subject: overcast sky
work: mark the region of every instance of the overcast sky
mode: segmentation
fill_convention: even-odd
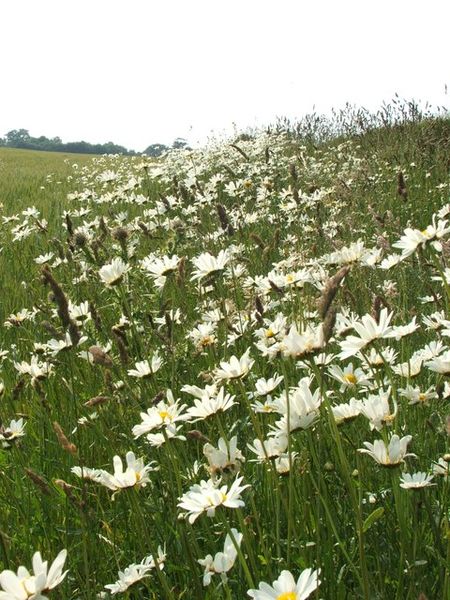
[[[450,53],[449,40],[450,2],[446,0],[270,0],[0,0],[0,136],[17,127],[28,129],[31,135],[59,136],[65,141],[113,142],[141,151],[153,142],[171,143],[175,137],[185,137],[193,144],[204,141],[212,131],[218,134],[240,128],[273,123],[277,116],[298,117],[313,110],[326,111],[349,102],[375,109],[398,93],[402,97],[450,106],[446,85],[450,88]]]

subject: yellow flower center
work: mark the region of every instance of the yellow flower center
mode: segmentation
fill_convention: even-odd
[[[356,376],[352,373],[348,373],[343,375],[346,382],[353,385],[356,384],[357,380]]]
[[[169,418],[170,420],[170,415],[167,411],[163,410],[161,411],[159,411],[159,415],[163,420]]]
[[[420,402],[424,402],[426,399],[426,394],[424,393],[419,393],[419,400]]]
[[[275,335],[274,331],[270,328],[268,328],[265,333],[266,338],[270,338],[274,336]]]
[[[295,592],[285,592],[277,596],[276,600],[296,600],[297,598],[297,593]]]
[[[286,278],[287,283],[292,283],[294,280],[294,276],[292,274],[288,274],[287,273]]]

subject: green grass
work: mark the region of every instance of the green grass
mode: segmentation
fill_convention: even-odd
[[[299,136],[295,128],[201,151],[174,153],[158,164],[142,158],[92,157],[0,149],[1,252],[0,349],[8,352],[0,363],[0,380],[4,385],[0,413],[3,426],[20,417],[26,419],[25,435],[0,451],[0,569],[31,565],[31,556],[38,548],[50,562],[65,547],[69,572],[52,598],[92,600],[128,566],[164,547],[167,555],[163,571],[154,570],[123,593],[129,598],[243,598],[262,581],[271,584],[285,568],[297,579],[304,568],[320,569],[320,585],[310,598],[415,600],[421,595],[448,600],[450,544],[448,503],[450,478],[436,475],[431,486],[415,492],[398,487],[403,472],[428,471],[449,452],[447,379],[423,365],[415,378],[399,374],[394,369],[433,340],[447,348],[447,333],[425,328],[421,318],[439,310],[450,319],[448,286],[436,279],[447,269],[448,233],[443,233],[441,250],[432,245],[431,234],[409,258],[390,270],[366,265],[354,247],[338,265],[323,258],[361,239],[367,249],[382,249],[382,259],[392,253],[406,226],[423,231],[448,199],[448,118],[425,118],[414,123],[406,121],[322,142]],[[345,263],[351,267],[330,305],[340,315],[379,315],[383,307],[393,313],[392,324],[405,326],[416,316],[420,329],[404,337],[372,340],[362,357],[338,358],[345,336],[341,317],[323,350],[335,366],[361,368],[371,388],[343,385],[330,375],[328,366],[313,362],[317,352],[291,353],[285,337],[289,329],[318,328],[322,320],[316,309],[329,280]],[[279,374],[285,379],[272,394],[282,405],[284,389],[293,397],[286,413],[292,417],[302,378],[311,377],[310,390],[322,399],[320,406],[305,412],[317,418],[289,434],[283,475],[276,472],[274,459],[257,463],[247,445],[266,438],[281,414],[253,412],[248,394],[256,389],[256,380]],[[228,488],[238,475],[243,477],[240,509],[219,506],[212,517],[202,513],[193,524],[183,517],[178,504],[192,486],[210,478],[204,448],[206,441],[216,447],[221,436],[227,448],[235,435],[244,459],[216,473]],[[171,391],[180,405],[194,406],[194,399],[182,387],[211,385],[213,381],[236,399],[233,407],[203,420],[179,422],[181,439],[169,439],[165,428],[150,431],[165,435],[159,448],[132,433],[142,413],[158,405],[161,418],[168,418]],[[113,471],[113,457],[131,451],[158,469],[149,473],[148,486],[132,485],[115,493],[100,483],[79,478],[70,470],[77,466]],[[331,408],[355,398],[363,402],[382,389],[388,398],[391,416],[374,431],[364,415],[338,425]],[[390,439],[393,434],[413,436],[408,450],[418,455],[393,468],[382,467],[360,450],[365,442]],[[209,587],[202,586],[203,567],[197,561],[220,551],[232,527],[244,536],[226,583],[215,573]],[[201,289],[193,278],[200,253],[218,254],[224,248],[230,252],[227,268],[203,277]],[[248,350],[255,364],[242,377],[218,382],[217,367]],[[181,259],[163,282],[154,281],[140,261],[175,255]],[[104,285],[98,271],[119,256],[130,269],[115,285]],[[50,376],[34,377],[18,371],[20,361],[30,362],[32,355],[52,366]],[[375,367],[365,362],[370,350],[390,346],[396,353],[395,361]],[[128,372],[158,353],[163,363],[149,378],[135,378]],[[411,404],[401,391],[409,385],[436,393],[436,398]],[[89,318],[64,317],[64,297],[76,306],[88,301]],[[47,345],[50,339],[63,341],[68,333],[81,342],[52,355]],[[51,251],[51,276],[34,259]],[[274,341],[285,343],[270,359],[261,349]],[[12,316],[26,307],[34,314],[20,323]],[[95,364],[85,359],[91,346],[103,347],[106,357],[94,349]],[[31,231],[21,239],[16,227],[25,221]],[[406,193],[399,194],[398,172],[402,172]],[[422,296],[433,296],[433,303],[421,303]]]

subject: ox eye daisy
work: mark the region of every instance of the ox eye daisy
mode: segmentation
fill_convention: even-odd
[[[117,454],[113,459],[114,473],[112,474],[102,469],[91,469],[84,467],[73,467],[71,472],[82,478],[90,479],[105,486],[116,493],[122,489],[134,487],[145,487],[150,481],[149,472],[160,470],[154,461],[145,465],[142,458],[137,459],[133,451],[129,451],[126,455],[126,466],[125,470],[121,459]]]
[[[404,489],[416,490],[432,486],[437,484],[430,483],[432,482],[434,476],[428,474],[424,472],[419,472],[411,474],[407,473],[402,475],[401,480],[400,486]]]
[[[249,485],[240,485],[244,477],[238,477],[233,483],[229,489],[227,485],[224,485],[219,488],[213,480],[203,481],[199,484],[193,485],[188,492],[183,495],[179,500],[178,506],[186,511],[186,517],[191,525],[205,511],[208,517],[213,517],[217,508],[221,506],[232,508],[239,508],[246,505],[241,498],[241,494]]]
[[[3,600],[44,600],[48,597],[43,595],[53,589],[63,581],[68,571],[62,572],[67,555],[67,550],[64,549],[59,553],[49,569],[47,561],[43,561],[39,551],[34,554],[32,559],[33,573],[29,572],[26,567],[20,566],[17,571],[17,574],[10,570],[5,570],[0,573],[0,585],[3,591],[0,591],[0,598]]]
[[[212,555],[208,555],[203,559],[198,559],[198,563],[204,567],[203,585],[207,586],[211,583],[212,575],[215,574],[219,574],[223,582],[227,582],[227,576],[226,574],[233,566],[237,556],[236,544],[240,546],[243,538],[243,534],[238,532],[235,528],[231,528],[231,537],[228,533],[225,539],[224,548],[223,552],[218,552],[213,559]]]
[[[372,444],[368,442],[364,442],[365,449],[359,449],[359,452],[368,454],[378,463],[383,466],[390,467],[394,467],[404,462],[405,457],[416,457],[416,455],[411,453],[407,453],[407,447],[412,439],[411,435],[404,436],[400,439],[398,435],[394,434],[391,438],[388,445],[382,440],[377,440]]]
[[[218,256],[216,257],[207,252],[201,254],[192,260],[195,267],[192,275],[191,280],[201,280],[210,275],[223,271],[230,260],[230,254],[225,250],[220,250]]]
[[[306,600],[317,588],[320,584],[319,575],[319,570],[305,569],[296,582],[291,572],[283,570],[277,580],[271,586],[264,582],[259,584],[259,589],[254,589],[248,590],[247,594],[255,600]]]
[[[127,591],[129,587],[145,578],[150,576],[150,571],[154,569],[157,565],[160,570],[164,568],[164,563],[166,559],[166,555],[162,548],[158,546],[158,555],[155,561],[153,555],[149,555],[138,564],[130,564],[123,572],[119,570],[118,579],[114,584],[108,584],[104,586],[110,593],[112,595],[119,593],[123,593]]]
[[[11,420],[10,424],[6,427],[0,424],[0,443],[3,447],[7,448],[19,438],[23,437],[25,435],[23,418],[16,420]],[[1,389],[0,394],[1,396]]]
[[[249,357],[250,350],[249,347],[242,357],[238,359],[236,356],[232,356],[228,362],[224,361],[220,362],[220,366],[215,370],[214,374],[217,380],[224,380],[237,379],[245,377],[252,367],[255,361]]]
[[[155,352],[152,357],[150,361],[146,360],[139,362],[135,362],[135,369],[128,370],[128,374],[130,377],[141,378],[145,378],[150,377],[160,369],[163,363],[163,361],[159,354]]]
[[[131,268],[128,264],[124,262],[122,258],[118,257],[112,260],[111,263],[105,264],[99,271],[99,275],[101,279],[108,287],[116,285],[121,281],[123,277]]]
[[[186,404],[180,405],[178,398],[175,402],[171,390],[166,391],[167,401],[159,401],[156,406],[152,406],[145,412],[140,413],[141,419],[141,423],[134,426],[132,430],[134,437],[137,438],[142,435],[161,428],[165,426],[172,425],[179,421],[185,421],[190,417],[184,411]]]

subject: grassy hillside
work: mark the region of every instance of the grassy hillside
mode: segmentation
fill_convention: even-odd
[[[316,121],[316,132],[286,123],[266,132],[188,152],[174,151],[158,164],[146,158],[64,156],[0,149],[0,274],[0,388],[1,392],[0,471],[0,569],[16,571],[39,549],[45,561],[59,557],[51,576],[41,575],[38,584],[55,598],[88,600],[118,594],[137,599],[316,598],[382,600],[450,599],[449,426],[450,369],[449,164],[450,121],[445,118],[417,118],[349,129],[334,136],[319,135],[324,122]],[[0,586],[24,594],[24,573],[0,575]],[[67,576],[62,577],[65,548]]]
[[[6,206],[25,208],[30,205],[30,201],[42,208],[55,199],[62,196],[64,198],[69,188],[67,178],[71,175],[74,164],[85,165],[90,163],[93,159],[92,155],[85,155],[13,149],[0,147],[0,201]]]

